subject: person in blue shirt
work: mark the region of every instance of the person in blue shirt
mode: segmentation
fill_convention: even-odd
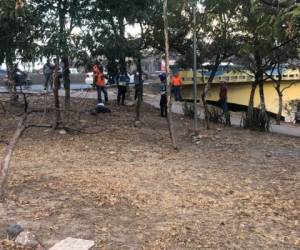
[[[125,101],[126,89],[127,84],[129,84],[130,80],[130,79],[126,72],[121,72],[121,73],[118,78],[118,92],[117,99],[117,103],[119,106],[121,101],[121,105],[125,105]]]

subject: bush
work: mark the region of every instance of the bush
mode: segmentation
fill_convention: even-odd
[[[192,119],[194,118],[194,104],[190,102],[184,102],[183,107],[182,105],[184,116],[188,117]]]
[[[226,125],[231,125],[230,117],[230,113],[229,111],[224,113],[223,110],[218,107],[211,106],[210,105],[208,109],[209,111],[209,121],[211,122],[218,123]]]
[[[300,121],[300,100],[298,99],[294,99],[296,100],[292,100],[285,104],[283,108],[287,112],[288,116],[290,122],[296,123]]]
[[[260,109],[254,108],[252,111],[252,112],[245,114],[247,115],[242,118],[243,119],[245,120],[241,122],[241,125],[242,123],[244,128],[252,130],[267,131],[269,131],[270,127],[270,118],[266,111],[265,113]]]

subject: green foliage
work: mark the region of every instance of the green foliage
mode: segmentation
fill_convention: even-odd
[[[38,22],[38,18],[32,16],[32,8],[26,4],[22,9],[16,9],[16,2],[13,0],[0,0],[0,59],[0,63],[3,63],[4,59],[9,55],[12,59],[17,56],[21,57],[25,61],[31,61],[37,46],[34,42],[37,36],[36,29],[36,25]]]
[[[75,28],[81,29],[80,28],[84,27],[87,9],[90,1],[84,0],[36,0],[30,1],[30,3],[34,9],[36,14],[42,18],[39,26],[42,44],[39,47],[39,55],[49,57],[54,56],[65,57],[63,56],[77,57],[78,46],[80,46],[82,37],[80,33],[74,33]]]
[[[298,112],[300,111],[300,101],[299,99],[295,99],[290,101],[284,105],[284,109],[290,117],[291,115],[292,117],[293,113]]]

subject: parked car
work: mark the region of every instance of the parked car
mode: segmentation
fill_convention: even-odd
[[[154,73],[150,74],[151,77],[158,78],[160,74],[167,73],[164,71],[155,71]]]
[[[85,83],[86,84],[91,84],[89,85],[93,84],[94,76],[93,72],[88,72],[87,74],[86,72]],[[105,78],[105,84],[106,84],[108,83],[107,78],[106,76]],[[104,75],[107,76],[107,74],[108,73],[104,72]]]
[[[94,76],[93,78],[93,72],[89,72],[87,73],[86,74],[85,83],[88,84],[93,84],[93,80]]]
[[[2,77],[6,76],[6,70],[1,70],[0,68],[0,76],[4,76]]]
[[[70,72],[70,74],[79,74],[79,73],[77,69],[78,68],[69,68]]]

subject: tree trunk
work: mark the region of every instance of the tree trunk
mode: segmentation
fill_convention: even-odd
[[[70,74],[69,65],[69,61],[68,57],[64,57],[63,60],[63,78],[64,82],[65,96],[65,109],[68,110],[70,109],[70,98],[71,100],[70,93]]]
[[[260,103],[260,109],[262,114],[265,115],[266,113],[265,99],[264,90],[264,72],[262,64],[262,60],[263,61],[259,50],[256,50],[255,53],[255,59],[256,67],[255,80],[259,87]]]
[[[59,95],[59,84],[60,86],[59,81],[60,81],[59,78],[58,70],[59,68],[59,58],[57,58],[56,61],[54,76],[54,86],[53,91],[54,99],[55,111],[55,115],[53,125],[53,129],[56,129],[58,126],[61,120],[60,108]]]
[[[276,118],[276,124],[279,125],[280,125],[281,121],[281,119],[283,108],[283,91],[281,91],[282,71],[281,73],[280,67],[280,63],[278,63],[277,67],[278,75],[278,80],[274,80],[276,81],[275,89],[278,95],[279,101],[278,105],[279,103],[278,112]],[[278,62],[279,62],[279,58],[278,57]]]
[[[196,8],[197,6],[195,2],[193,5],[193,26],[194,24],[193,31],[193,88],[194,110],[194,130],[195,136],[198,132],[197,133],[198,126],[198,112],[197,103],[198,99],[197,88],[197,37],[196,24],[197,26],[196,17]]]
[[[275,88],[278,95],[279,100],[278,101],[279,106],[278,108],[278,112],[276,116],[276,124],[279,125],[280,125],[281,121],[282,114],[283,108],[283,95],[281,91],[280,90],[280,85],[277,85],[276,88]]]
[[[254,102],[255,94],[257,86],[257,82],[255,80],[252,84],[250,96],[249,100],[248,109],[247,113],[246,120],[245,128],[250,128],[252,126],[254,107]]]
[[[4,197],[4,192],[6,181],[8,176],[11,158],[18,139],[22,134],[26,127],[25,128],[25,124],[27,117],[28,113],[25,113],[19,122],[16,130],[12,138],[6,148],[6,149],[4,157],[1,162],[0,169],[0,199],[1,201]]]
[[[137,97],[136,114],[136,122],[140,122],[141,105],[142,101],[143,89],[143,75],[141,63],[141,59],[142,58],[138,57],[137,64],[137,68],[139,75],[139,83],[137,87]]]
[[[168,0],[164,0],[163,5],[163,12],[164,26],[165,46],[166,67],[167,83],[167,118],[169,130],[172,142],[174,149],[178,149],[175,134],[174,126],[172,116],[172,107],[171,90],[169,62],[169,45],[168,26]]]
[[[264,69],[262,64],[263,62],[261,55],[259,50],[255,50],[255,67],[256,65],[255,74],[255,80],[253,84],[252,82],[252,89],[251,91],[249,103],[247,115],[246,117],[245,128],[256,129],[258,129],[262,131],[265,131],[269,129],[269,119],[266,110],[265,100],[264,89]],[[255,91],[257,86],[259,86],[260,108],[258,111],[254,109],[254,103]]]
[[[259,85],[260,103],[259,115],[258,116],[257,124],[260,131],[268,131],[269,129],[269,121],[270,123],[269,117],[266,110],[265,99],[264,90],[264,86],[263,73],[259,72]]]
[[[6,52],[6,61],[8,80],[8,89],[10,96],[10,100],[13,105],[18,101],[18,96],[17,91],[16,84],[13,61],[13,53],[11,49],[8,49]]]
[[[65,27],[66,23],[67,5],[67,1],[64,1],[60,0],[59,3],[59,26],[60,38],[59,42],[60,52],[60,56],[62,56],[62,61],[64,65],[62,74],[64,83],[65,95],[65,109],[68,110],[70,109],[70,79],[69,60],[68,55],[69,53]]]
[[[216,58],[214,66],[212,70],[209,78],[207,83],[206,84],[203,92],[201,98],[202,96],[202,102],[203,102],[205,118],[206,128],[208,129],[210,128],[209,123],[209,112],[207,102],[207,96],[211,88],[211,85],[215,77],[217,71],[221,62],[220,57],[222,57],[218,54]]]
[[[259,85],[260,102],[260,108],[262,113],[266,113],[265,97],[264,92],[264,85],[263,76],[262,73],[259,77],[259,82],[258,87]]]

